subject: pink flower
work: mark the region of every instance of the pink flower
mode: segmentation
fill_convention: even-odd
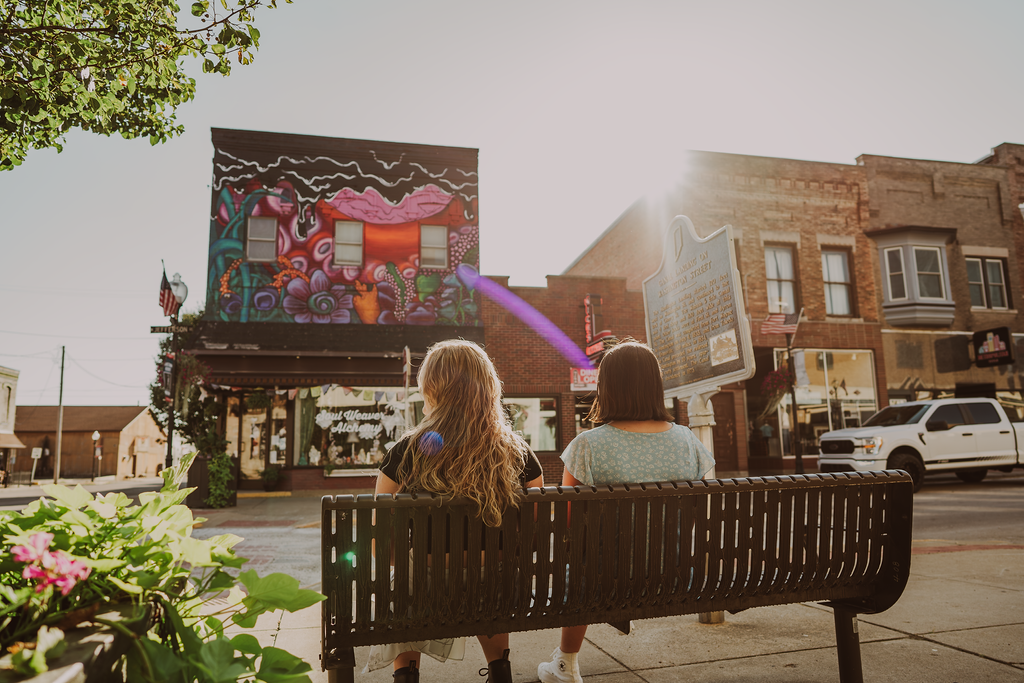
[[[53,539],[53,535],[48,533],[37,533],[30,540],[28,545],[13,547],[12,551],[17,561],[26,563],[22,575],[25,579],[38,581],[35,592],[42,592],[51,584],[57,586],[63,595],[67,595],[79,580],[85,580],[92,570],[83,562],[75,559],[63,551],[57,549],[51,553],[48,549]]]
[[[12,551],[16,561],[29,563],[34,562],[40,559],[45,555],[54,537],[53,534],[42,532],[33,535],[30,539],[28,545],[12,547]]]

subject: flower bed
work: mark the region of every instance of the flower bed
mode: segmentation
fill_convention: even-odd
[[[136,506],[122,492],[93,496],[80,487],[44,486],[47,495],[18,512],[0,511],[0,646],[6,654],[0,661],[0,673],[28,677],[46,672],[76,637],[65,637],[81,625],[105,627],[108,642],[115,632],[128,647],[114,657],[114,666],[128,681],[217,682],[238,680],[275,682],[308,681],[309,664],[280,649],[261,646],[253,635],[244,632],[229,638],[224,629],[232,624],[251,629],[260,614],[279,609],[296,612],[325,598],[319,592],[299,589],[297,579],[280,573],[259,577],[254,570],[239,572],[246,560],[231,550],[242,538],[227,534],[200,541],[190,535],[198,520],[182,502],[191,489],[178,489],[194,456],[187,457],[180,466],[165,471],[162,491],[141,493]],[[216,610],[201,610],[212,596],[227,594]],[[119,617],[106,617],[113,610]]]

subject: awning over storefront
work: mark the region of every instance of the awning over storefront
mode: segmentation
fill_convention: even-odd
[[[26,447],[18,438],[14,433],[0,433],[0,449],[5,448],[24,448]]]

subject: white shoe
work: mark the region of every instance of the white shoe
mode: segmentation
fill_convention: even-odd
[[[583,683],[578,664],[578,653],[564,653],[557,647],[552,654],[552,661],[538,664],[538,677],[542,683]]]

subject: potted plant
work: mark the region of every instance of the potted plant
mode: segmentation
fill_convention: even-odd
[[[276,466],[269,466],[260,472],[260,476],[263,482],[264,490],[267,491],[272,491],[276,489],[281,479],[281,468]]]
[[[85,622],[123,639],[127,649],[116,667],[129,680],[142,682],[216,680],[302,681],[311,666],[280,648],[266,647],[246,630],[254,627],[260,614],[279,609],[296,612],[324,599],[318,592],[300,589],[298,579],[281,573],[260,577],[254,570],[238,571],[247,560],[235,554],[233,547],[243,539],[227,534],[203,540],[191,535],[198,520],[181,503],[191,490],[179,488],[195,455],[191,453],[178,466],[163,471],[164,485],[160,491],[142,493],[138,505],[122,492],[92,495],[81,487],[43,486],[45,496],[18,511],[0,511],[0,653],[0,678],[36,675],[98,657],[94,639],[90,647],[70,647],[93,631],[75,628]],[[234,597],[211,608],[209,597],[226,592]]]

